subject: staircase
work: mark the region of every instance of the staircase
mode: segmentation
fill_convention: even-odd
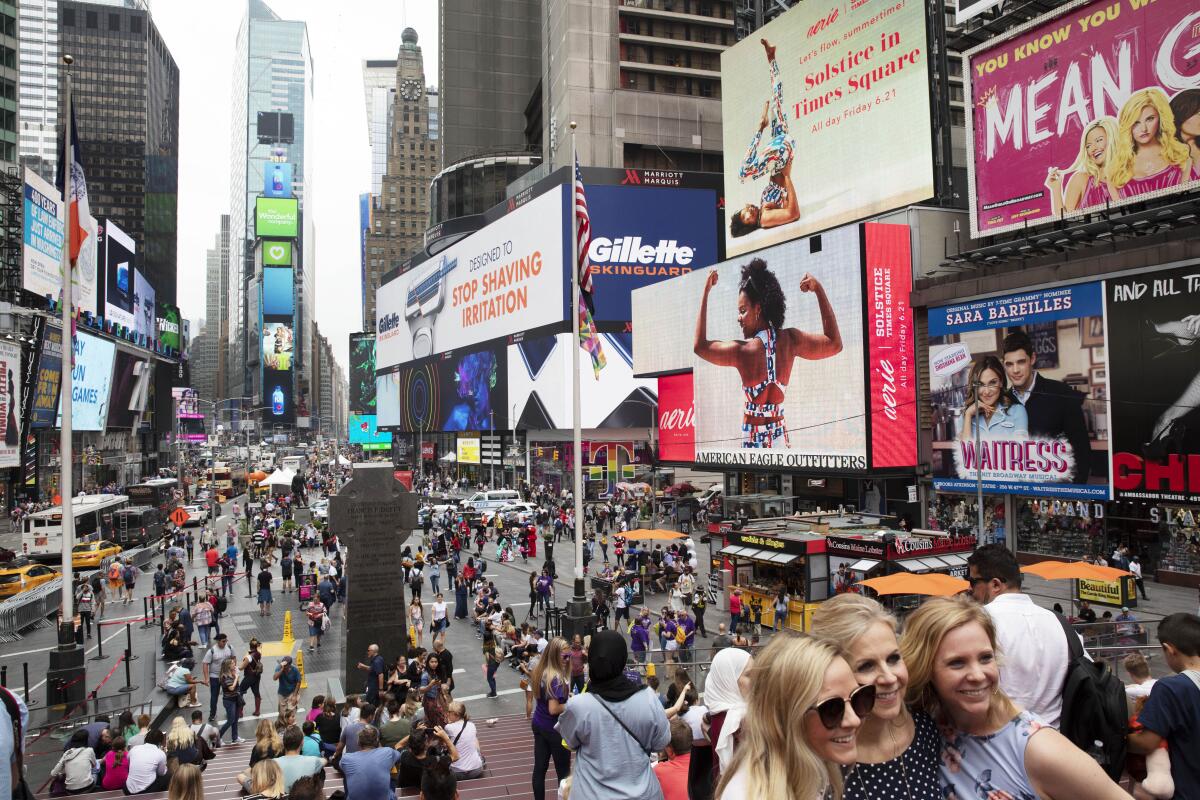
[[[533,800],[531,781],[534,752],[533,739],[528,720],[522,714],[495,718],[494,724],[489,726],[484,719],[475,720],[480,747],[487,761],[487,768],[482,778],[460,781],[458,785],[460,800]],[[205,800],[234,800],[244,796],[236,779],[238,772],[249,772],[249,759],[253,742],[236,745],[227,744],[220,748],[203,773]],[[333,767],[326,767],[325,797],[345,786],[341,776]],[[126,800],[123,792],[119,790],[87,794],[88,800]],[[555,798],[558,781],[551,762],[546,779],[546,798]],[[398,798],[417,797],[418,789],[403,789],[396,792]],[[166,800],[167,792],[136,796],[144,800]]]

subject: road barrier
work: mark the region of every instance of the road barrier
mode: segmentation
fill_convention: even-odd
[[[46,619],[57,612],[61,602],[62,578],[58,578],[6,599],[0,603],[0,642],[9,643],[22,640],[22,633],[31,628],[45,628],[54,625]]]

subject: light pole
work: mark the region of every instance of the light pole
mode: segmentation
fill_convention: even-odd
[[[489,458],[489,485],[491,489],[495,489],[494,474],[495,458],[493,454]],[[489,411],[489,428],[492,438],[496,439],[494,420],[494,409]]]
[[[981,412],[980,410],[979,391],[983,384],[978,380],[970,384],[974,391],[974,403],[975,409],[972,421],[973,429],[975,470],[976,474],[977,508],[977,546],[985,545],[984,513],[981,462],[980,448],[981,444],[979,416]]]

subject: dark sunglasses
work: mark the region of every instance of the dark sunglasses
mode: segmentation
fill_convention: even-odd
[[[847,701],[857,717],[863,718],[873,710],[876,698],[876,688],[874,684],[861,685],[850,694],[849,698],[834,697],[825,700],[807,709],[809,711],[816,711],[823,726],[828,730],[832,730],[840,726],[844,717]]]

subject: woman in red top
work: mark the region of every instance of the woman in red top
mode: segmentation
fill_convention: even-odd
[[[729,633],[732,635],[737,632],[742,612],[742,606],[741,589],[734,588],[729,598],[729,606],[730,618]]]

